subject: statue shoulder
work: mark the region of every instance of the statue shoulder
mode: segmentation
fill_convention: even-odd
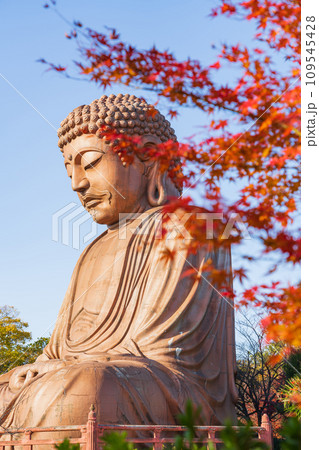
[[[210,212],[203,208],[195,206],[190,207],[192,208],[179,208],[175,209],[167,208],[163,208],[162,215],[162,222],[164,234],[172,238],[173,235],[176,239],[182,239],[191,241],[195,241],[203,246],[207,245],[212,248],[219,249],[227,253],[230,253],[230,240],[225,239],[224,232],[226,224],[222,212]]]

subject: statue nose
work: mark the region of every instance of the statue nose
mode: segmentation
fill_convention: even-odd
[[[72,176],[72,189],[77,192],[80,192],[86,190],[89,186],[90,185],[88,180],[86,176],[85,175],[85,171],[83,170],[80,171],[74,170]]]

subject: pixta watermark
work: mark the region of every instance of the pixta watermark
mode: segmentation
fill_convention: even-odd
[[[159,215],[155,218],[156,226],[155,239],[173,240],[180,238],[186,241],[196,239],[197,237],[196,228],[196,224],[200,222],[205,224],[204,235],[206,240],[211,240],[217,238],[224,240],[228,239],[232,236],[236,236],[240,235],[244,239],[251,239],[248,229],[238,213],[231,213],[226,221],[223,213],[198,213],[186,212],[183,214],[178,214],[173,212],[169,212],[163,215]],[[154,226],[147,221],[148,213],[140,214],[119,214],[119,239],[127,239],[128,233],[141,234],[149,234],[149,227]],[[215,227],[217,220],[221,226]]]
[[[92,239],[98,236],[99,232],[97,223],[94,222],[90,214],[82,208],[84,207],[74,202],[71,202],[61,208],[52,215],[52,240],[56,242],[60,242],[77,250]]]
[[[223,213],[219,212],[214,213],[192,212],[186,212],[183,214],[172,212],[168,212],[163,215],[159,214],[155,216],[155,239],[161,239],[170,240],[181,239],[185,241],[190,240],[197,239],[196,224],[200,225],[200,232],[202,237],[208,240],[217,238],[225,240],[231,237],[240,235],[242,239],[251,239],[248,229],[238,213],[231,213],[226,219]],[[98,225],[93,220],[90,214],[83,209],[82,205],[71,202],[61,208],[52,215],[52,240],[71,247],[78,250],[92,239],[98,236],[100,231]],[[118,238],[124,240],[128,238],[133,234],[149,234],[150,228],[154,226],[154,221],[148,221],[150,214],[149,211],[139,214],[133,213],[129,214],[125,213],[119,213],[118,232]]]

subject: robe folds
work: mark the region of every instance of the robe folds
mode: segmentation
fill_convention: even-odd
[[[221,246],[208,250],[204,247],[195,254],[189,252],[187,242],[169,234],[163,239],[157,238],[163,212],[161,208],[154,208],[125,225],[102,234],[85,249],[76,266],[49,343],[38,361],[51,368],[34,375],[30,382],[14,392],[10,391],[10,379],[16,369],[0,377],[0,424],[5,428],[86,424],[90,404],[95,404],[98,422],[102,424],[177,424],[176,416],[184,410],[187,398],[202,409],[202,416],[206,424],[217,425],[228,419],[235,421],[236,388],[234,380],[235,366],[234,311],[231,302],[220,294],[218,283],[210,282],[203,272],[203,264],[210,258],[216,268],[228,272],[228,282],[231,283],[231,261],[229,248]],[[92,280],[88,275],[89,269],[99,266],[99,280]],[[109,251],[113,251],[110,267],[100,267]],[[191,268],[198,273],[198,277],[184,276]],[[169,251],[174,257],[163,257]],[[85,278],[91,280],[85,285]],[[57,365],[49,366],[55,360]]]

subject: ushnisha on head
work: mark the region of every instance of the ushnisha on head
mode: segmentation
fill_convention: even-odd
[[[169,177],[159,169],[159,163],[147,157],[147,152],[138,153],[132,164],[127,165],[120,152],[112,151],[113,143],[105,138],[107,132],[140,137],[140,146],[144,149],[169,141],[176,141],[176,136],[168,121],[151,105],[147,104],[144,100],[128,94],[124,95],[120,94],[107,96],[103,95],[100,99],[95,100],[89,105],[83,105],[74,109],[61,123],[61,127],[58,131],[59,140],[58,144],[64,156],[66,168],[69,176],[72,180],[72,187],[77,193],[84,207],[89,211],[96,222],[111,225],[123,218],[125,214],[142,212],[152,207],[162,205],[166,202],[168,197],[175,197],[181,195],[181,188],[177,182]],[[172,158],[171,167],[179,166],[180,162],[178,158]]]
[[[125,94],[127,95],[118,94],[117,96],[113,95],[108,96],[104,95],[99,99],[94,100],[90,105],[83,105],[76,108],[61,122],[61,126],[58,132],[59,140],[58,145],[61,149],[75,138],[84,134],[95,134],[101,138],[106,131],[110,131],[115,129],[120,133],[128,135],[139,135],[141,136],[150,134],[158,137],[162,143],[169,140],[176,141],[175,133],[164,116],[151,105],[133,95]]]

